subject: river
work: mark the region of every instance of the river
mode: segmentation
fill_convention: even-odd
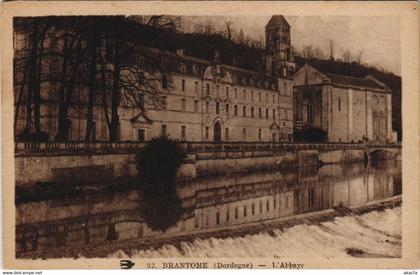
[[[217,257],[289,257],[302,256],[349,257],[354,256],[377,257],[401,257],[401,207],[370,211],[360,215],[334,215],[332,208],[357,208],[371,203],[400,195],[402,190],[400,161],[385,161],[376,164],[354,163],[343,165],[326,165],[319,167],[307,167],[290,170],[215,177],[180,183],[173,194],[138,190],[119,192],[91,192],[73,197],[21,203],[16,206],[16,254],[17,258],[36,257],[48,258],[65,257]]]

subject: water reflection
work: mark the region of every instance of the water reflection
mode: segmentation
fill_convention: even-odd
[[[151,230],[165,232],[170,228],[176,225],[178,221],[182,219],[182,216],[185,211],[182,207],[182,202],[174,188],[165,188],[149,186],[147,187],[143,187],[141,191],[141,196],[140,211],[145,223],[146,223]]]
[[[329,165],[291,170],[286,172],[258,173],[231,177],[204,179],[180,185],[175,192],[160,192],[156,190],[148,190],[121,192],[110,194],[100,193],[75,198],[18,204],[16,215],[16,252],[18,257],[24,257],[28,251],[44,251],[59,248],[71,247],[78,249],[92,245],[110,243],[121,240],[134,239],[162,238],[181,234],[185,235],[212,230],[222,229],[232,226],[246,226],[251,223],[331,208],[341,205],[350,206],[359,206],[371,201],[387,198],[401,193],[401,163],[397,161],[367,165],[360,163],[345,165]]]

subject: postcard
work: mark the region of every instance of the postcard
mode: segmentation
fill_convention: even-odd
[[[419,7],[417,2],[198,2],[74,1],[70,2],[19,1],[2,3],[1,76],[3,218],[4,266],[11,269],[117,269],[244,269],[385,268],[411,269],[420,267],[419,208]]]

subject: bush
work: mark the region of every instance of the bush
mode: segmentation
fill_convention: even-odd
[[[170,186],[174,184],[176,177],[176,173],[186,156],[186,154],[176,141],[163,136],[158,138],[154,138],[147,143],[142,151],[136,156],[137,163],[137,167],[141,181],[147,184],[150,184],[162,186]]]
[[[320,128],[311,127],[309,128],[294,132],[294,141],[299,142],[303,142],[322,143],[327,142],[328,138],[328,132]]]
[[[142,197],[140,210],[143,218],[150,228],[154,230],[159,230],[164,232],[176,224],[182,217],[184,210],[175,188],[176,176],[177,171],[186,156],[186,154],[176,141],[163,137],[155,138],[148,142],[144,148],[136,157],[140,180],[143,184],[141,188]]]

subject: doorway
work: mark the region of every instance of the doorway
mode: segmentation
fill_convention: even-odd
[[[216,143],[220,143],[221,141],[221,126],[219,122],[216,122],[214,125],[214,142]]]

